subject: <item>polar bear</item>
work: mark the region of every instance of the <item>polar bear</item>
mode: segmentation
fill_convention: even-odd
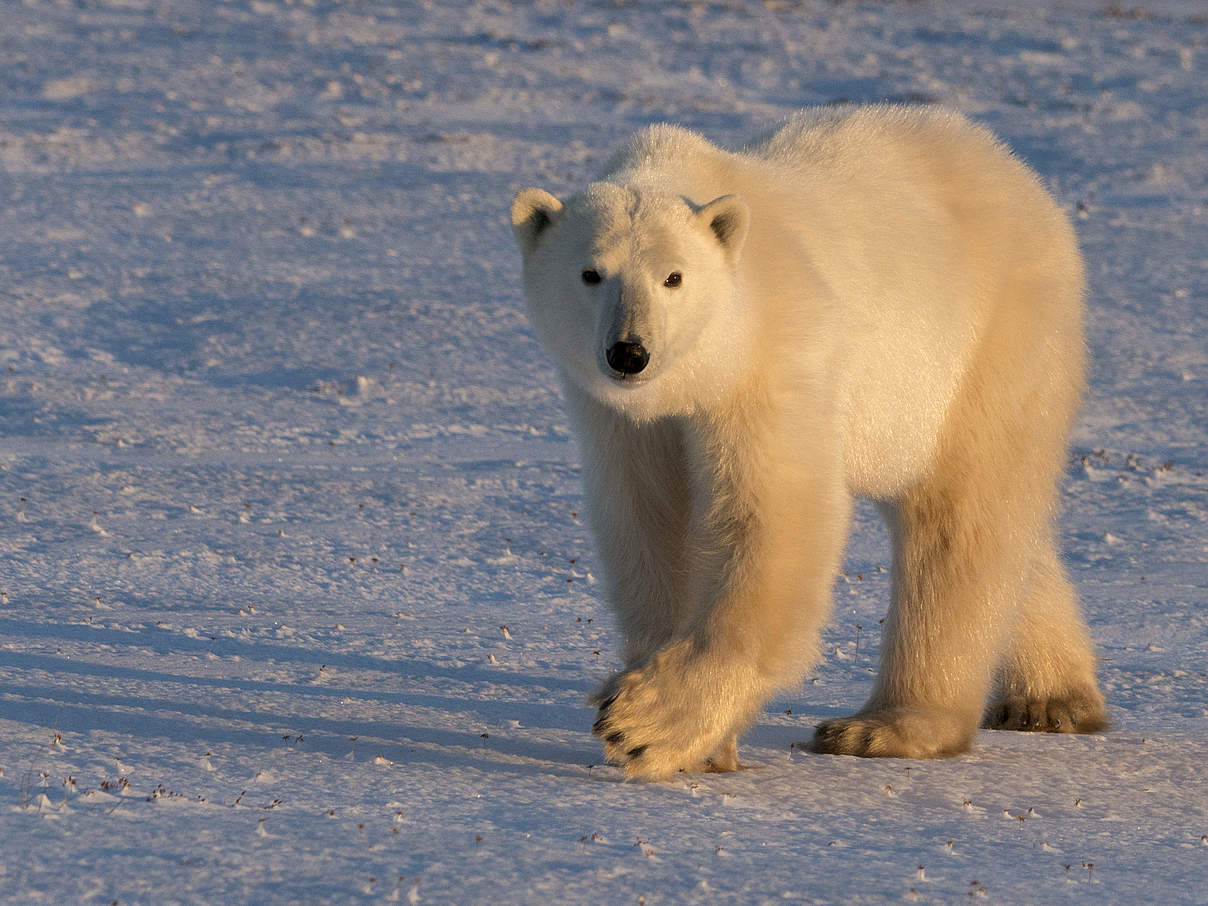
[[[539,188],[518,192],[511,207],[531,322],[556,363],[581,450],[589,518],[600,553],[606,589],[624,635],[624,668],[599,691],[596,727],[608,758],[634,776],[664,779],[680,771],[737,769],[737,738],[773,694],[797,682],[816,659],[855,495],[875,500],[890,526],[893,588],[873,695],[857,714],[818,725],[810,748],[822,753],[920,758],[951,756],[969,749],[978,727],[1089,733],[1107,725],[1087,629],[1055,548],[1053,518],[1067,435],[1084,383],[1083,266],[1071,226],[1032,172],[989,133],[955,113],[929,108],[874,106],[806,111],[737,151],[723,150],[684,128],[660,124],[641,131],[615,155],[600,178],[564,202]]]

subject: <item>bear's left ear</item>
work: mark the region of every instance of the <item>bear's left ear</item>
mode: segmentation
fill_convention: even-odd
[[[527,254],[535,248],[542,233],[555,222],[563,207],[562,203],[551,194],[541,189],[529,188],[521,191],[514,196],[511,207],[511,215],[513,231],[517,241],[523,251]]]
[[[750,217],[749,207],[743,198],[737,195],[726,195],[717,198],[696,210],[695,219],[709,228],[732,260],[736,259],[742,248],[747,235]]]

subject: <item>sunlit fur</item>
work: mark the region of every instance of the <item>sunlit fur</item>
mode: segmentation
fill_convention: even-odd
[[[1106,724],[1088,635],[1053,544],[1054,503],[1067,432],[1083,386],[1082,267],[1072,229],[1033,174],[989,134],[957,115],[931,109],[881,106],[807,111],[742,149],[728,152],[677,126],[653,126],[639,133],[616,155],[598,181],[564,202],[536,188],[517,194],[512,210],[532,324],[559,367],[581,448],[590,513],[611,600],[625,636],[625,668],[599,692],[598,732],[610,758],[636,776],[663,778],[682,770],[736,768],[735,739],[776,691],[797,682],[813,664],[842,553],[853,494],[878,500],[891,529],[894,585],[875,689],[860,713],[819,726],[812,745],[819,751],[871,756],[937,757],[968,750],[979,722],[1018,729],[1095,730]],[[639,337],[651,355],[646,370],[623,378],[610,372],[603,351],[621,336]],[[681,286],[663,285],[671,272],[682,272]]]

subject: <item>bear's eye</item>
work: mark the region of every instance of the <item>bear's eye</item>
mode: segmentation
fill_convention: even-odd
[[[673,288],[679,287],[682,283],[683,278],[681,272],[676,271],[667,276],[663,283],[664,287]]]
[[[598,271],[591,269],[586,269],[581,272],[581,277],[584,283],[590,285],[595,285],[600,283],[602,278]]]

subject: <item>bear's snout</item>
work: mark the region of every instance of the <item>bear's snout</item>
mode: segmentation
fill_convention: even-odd
[[[633,375],[642,371],[649,362],[650,354],[640,341],[618,341],[606,350],[606,360],[610,368],[615,372],[621,375]]]

